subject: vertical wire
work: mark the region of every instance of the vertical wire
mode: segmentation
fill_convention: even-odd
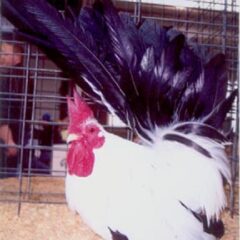
[[[231,165],[232,181],[233,187],[232,185],[232,190],[230,193],[230,209],[231,215],[233,218],[234,211],[235,199],[235,195],[234,190],[237,178],[237,172],[239,161],[239,99],[236,103],[236,110],[235,129],[235,133],[233,139],[232,158]],[[240,58],[240,49],[238,44],[238,56],[237,62],[236,79],[237,82],[236,85],[238,89],[238,96],[240,96],[240,91],[239,87],[240,83],[239,66]],[[236,34],[238,37],[238,43],[240,42],[240,34],[239,36],[240,30],[240,26],[238,21],[235,22],[236,26],[238,23],[238,31],[237,29]],[[234,0],[232,0],[231,12],[233,13],[234,11]],[[236,8],[238,8],[237,3],[235,3]],[[234,19],[232,19],[232,24],[234,24]],[[234,55],[233,57],[233,62],[234,60]],[[236,18],[237,20],[237,15]]]
[[[134,15],[135,23],[136,25],[140,24],[141,20],[141,0],[137,0],[134,7]]]
[[[1,28],[0,29],[3,27],[2,18],[2,5],[0,0],[0,24]],[[2,31],[0,31],[0,43],[1,45],[2,37]]]
[[[32,148],[30,149],[29,150],[30,154],[29,155],[28,169],[27,180],[27,190],[30,195],[31,195],[31,188],[32,170],[32,155],[33,157],[32,151],[34,151],[34,149],[32,147],[34,143],[33,141],[34,137],[34,124],[33,124],[35,116],[36,102],[37,81],[38,75],[38,71],[37,71],[39,64],[39,53],[38,49],[36,49],[35,54],[36,54],[35,59],[35,69],[33,79],[33,83],[32,102],[32,106],[31,121],[29,145]]]
[[[227,29],[227,0],[225,0],[224,3],[223,17],[222,26],[223,27],[222,32],[222,51],[225,55],[226,51],[226,45]]]
[[[25,84],[25,88],[24,93],[25,91],[24,97],[23,116],[22,127],[21,131],[22,133],[20,147],[20,153],[19,174],[19,178],[18,205],[18,215],[20,215],[22,199],[22,193],[23,175],[23,169],[22,171],[23,165],[23,161],[24,143],[26,126],[26,122],[27,106],[28,89],[29,83],[29,73],[30,55],[30,47],[29,44],[27,50],[26,69]]]

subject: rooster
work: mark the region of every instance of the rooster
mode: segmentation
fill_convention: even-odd
[[[86,223],[98,234],[107,240],[147,240],[165,239],[194,240],[215,240],[223,235],[223,226],[219,216],[226,205],[226,199],[224,191],[224,181],[231,184],[230,166],[223,147],[229,141],[221,130],[227,114],[237,94],[237,90],[226,96],[227,86],[226,65],[225,56],[220,53],[211,58],[194,43],[187,40],[183,34],[170,27],[161,28],[157,23],[151,20],[146,20],[136,25],[129,15],[117,12],[110,0],[96,0],[92,6],[82,8],[78,15],[69,8],[64,16],[44,0],[2,0],[3,14],[18,28],[18,33],[30,42],[40,47],[60,68],[71,76],[73,80],[93,101],[117,116],[141,139],[141,144],[135,143],[108,132],[98,123],[88,105],[75,90],[73,100],[68,97],[69,125],[66,186],[66,197],[69,207],[80,214]]]

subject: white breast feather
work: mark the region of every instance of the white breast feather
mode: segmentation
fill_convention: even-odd
[[[105,239],[110,240],[111,236],[107,227],[122,232],[131,240],[150,240],[163,239],[174,240],[176,236],[181,240],[211,240],[215,238],[208,234],[203,232],[202,224],[187,210],[181,206],[180,201],[195,212],[205,212],[209,222],[211,218],[217,217],[226,204],[225,196],[222,181],[221,173],[229,180],[230,175],[227,161],[223,148],[219,145],[205,138],[200,138],[196,140],[196,136],[192,136],[199,144],[204,145],[214,158],[210,159],[194,150],[179,143],[159,140],[153,148],[138,145],[111,134],[106,133],[106,141],[103,147],[95,151],[96,160],[92,176],[85,178],[67,175],[66,180],[66,196],[68,204],[73,210],[77,211],[91,228]]]

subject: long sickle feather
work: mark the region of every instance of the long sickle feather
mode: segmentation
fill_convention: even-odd
[[[152,136],[155,128],[182,121],[190,121],[194,119],[217,128],[221,127],[235,97],[237,93],[232,93],[230,97],[226,99],[226,88],[227,82],[224,56],[220,54],[207,62],[208,58],[198,51],[194,45],[189,44],[181,33],[170,28],[160,28],[155,22],[147,20],[139,26],[135,26],[129,15],[118,13],[110,0],[96,0],[92,8],[83,8],[78,16],[71,14],[64,19],[57,11],[44,0],[3,0],[2,4],[4,15],[13,22],[27,39],[41,47],[49,57],[73,78],[76,84],[80,86],[94,101],[103,105],[112,113],[116,113],[118,117],[147,141],[153,141]]]
[[[115,77],[93,52],[87,44],[90,43],[88,34],[82,28],[75,28],[73,23],[64,20],[60,14],[51,6],[46,2],[42,0],[37,1],[25,0],[21,1],[11,0],[7,1],[3,0],[3,12],[11,12],[15,17],[14,22],[26,35],[30,32],[30,35],[36,37],[35,42],[41,46],[44,51],[46,46],[48,51],[50,45],[55,51],[60,52],[61,56],[65,59],[67,67],[76,71],[70,74],[76,77],[75,81],[81,86],[85,86],[87,84],[91,89],[99,98],[101,102],[107,106],[109,111],[113,113],[114,109],[118,109],[120,118],[125,119],[126,109],[124,100],[125,98],[125,94],[118,85],[116,77]],[[15,19],[24,19],[24,22],[31,22],[31,26],[26,32],[26,27],[22,28],[22,20],[18,23]],[[47,37],[47,45],[41,45],[45,42],[38,41],[38,35]],[[82,80],[79,80],[80,75],[85,81],[82,85]],[[109,89],[103,96],[104,89]],[[12,10],[14,7],[14,13]]]

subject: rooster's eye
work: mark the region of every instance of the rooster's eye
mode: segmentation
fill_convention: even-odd
[[[91,133],[92,133],[96,130],[94,128],[90,128],[89,131]]]
[[[94,133],[96,130],[96,128],[94,127],[89,127],[88,130],[89,133]]]

